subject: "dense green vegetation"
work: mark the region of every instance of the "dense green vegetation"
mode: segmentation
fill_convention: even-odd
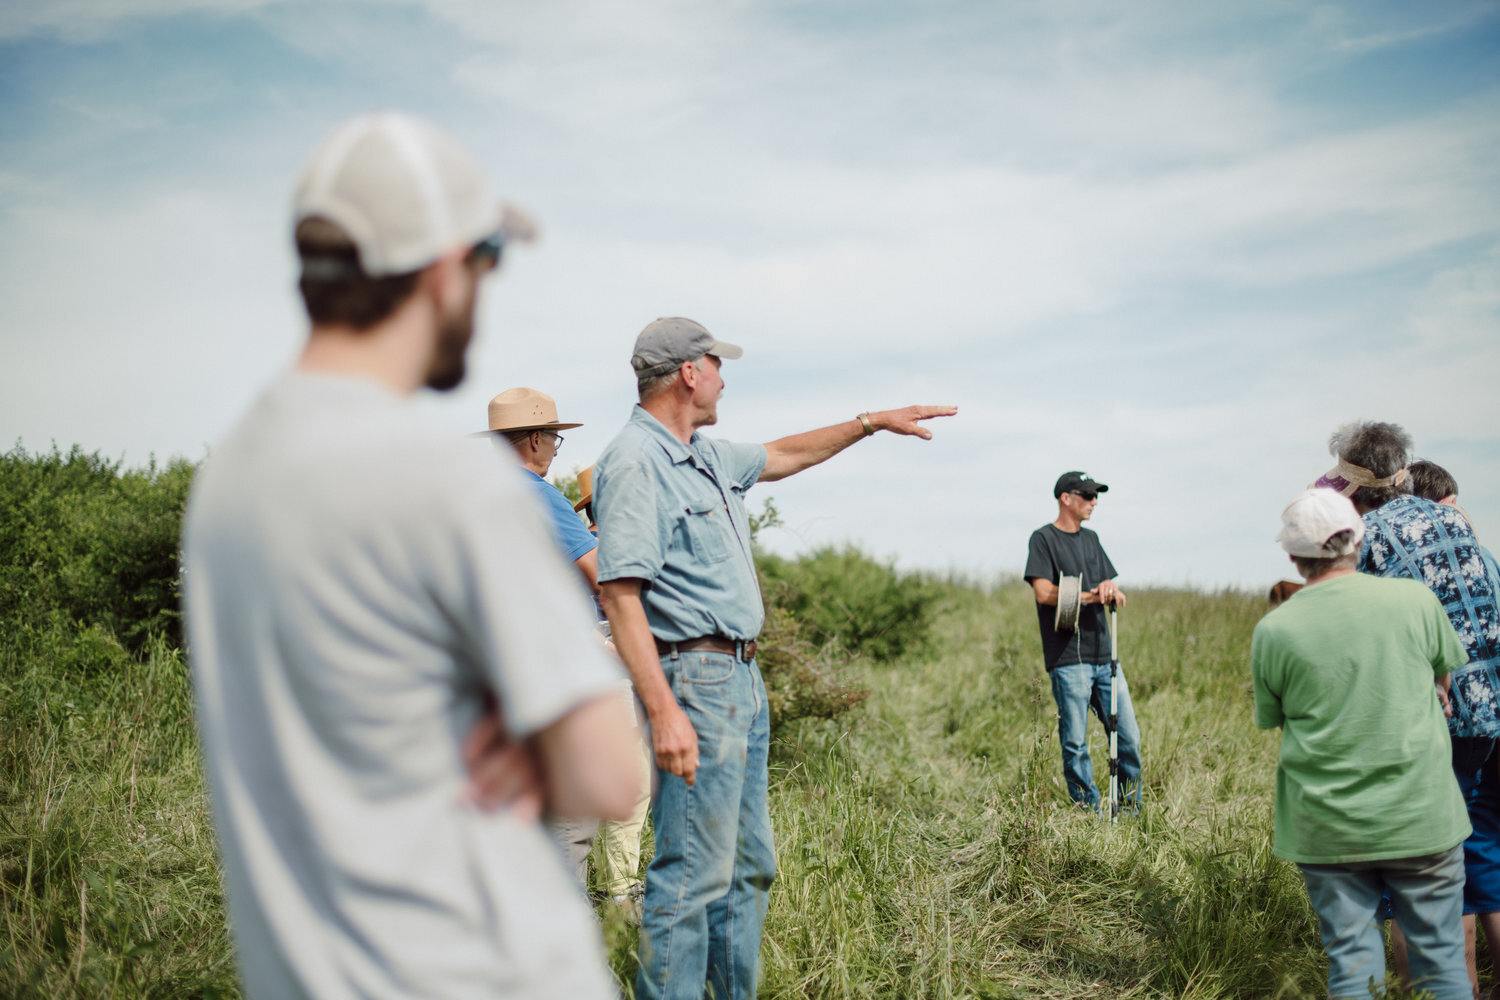
[[[763,997],[1315,997],[1324,971],[1313,919],[1294,868],[1270,856],[1269,837],[1276,738],[1252,728],[1247,664],[1248,634],[1265,607],[1257,597],[1138,591],[1121,617],[1122,652],[1144,735],[1146,811],[1114,828],[1070,806],[1062,786],[1051,698],[1042,672],[1029,589],[1014,581],[992,587],[900,574],[849,549],[767,564],[767,592],[776,598],[767,646],[785,661],[771,797],[781,863],[765,937]],[[237,997],[175,612],[175,535],[191,468],[180,464],[131,472],[82,453],[27,456],[15,450],[0,465],[0,997]],[[623,984],[632,978],[635,931],[608,912],[604,934]]]

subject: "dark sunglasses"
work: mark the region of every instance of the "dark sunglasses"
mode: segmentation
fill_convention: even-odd
[[[465,258],[466,263],[487,270],[492,270],[498,267],[502,258],[504,242],[500,234],[496,233],[474,245],[469,251]]]
[[[1082,491],[1074,490],[1069,492],[1087,502],[1091,502],[1096,500],[1098,493],[1091,491]]]

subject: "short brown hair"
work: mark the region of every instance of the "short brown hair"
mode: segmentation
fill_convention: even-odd
[[[1357,549],[1355,551],[1344,555],[1326,558],[1303,557],[1294,555],[1291,557],[1299,573],[1306,580],[1310,581],[1336,569],[1347,568],[1357,568],[1361,552]]]
[[[1436,502],[1458,494],[1458,486],[1451,474],[1435,463],[1425,460],[1420,460],[1409,464],[1409,475],[1413,493],[1432,501]]]
[[[362,331],[372,327],[389,317],[414,291],[420,271],[375,278],[366,275],[360,263],[357,248],[340,226],[325,218],[313,216],[300,220],[295,231],[295,243],[303,266],[298,286],[308,315],[314,324],[347,325]]]

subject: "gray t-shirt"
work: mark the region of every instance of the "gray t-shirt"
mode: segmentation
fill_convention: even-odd
[[[231,921],[247,996],[257,998],[613,997],[597,926],[541,827],[466,804],[460,745],[493,690],[510,734],[522,738],[617,685],[622,672],[600,648],[575,570],[562,563],[527,483],[489,451],[425,427],[409,401],[366,379],[292,371],[274,383],[198,472],[184,527],[185,604],[200,733],[215,810]]]

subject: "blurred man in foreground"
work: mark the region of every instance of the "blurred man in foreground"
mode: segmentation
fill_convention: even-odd
[[[721,359],[739,359],[741,347],[719,341],[700,324],[684,318],[662,318],[648,325],[637,338],[632,359],[641,404],[595,465],[595,505],[600,531],[599,577],[616,647],[627,665],[652,727],[658,789],[652,808],[656,853],[647,872],[637,1000],[700,1000],[709,988],[716,1000],[746,1000],[755,996],[761,933],[776,862],[767,805],[769,720],[765,689],[756,662],[756,640],[764,618],[743,496],[756,482],[782,479],[819,463],[879,430],[930,439],[920,421],[957,412],[955,407],[915,407],[874,413],[763,445],[711,439],[698,430],[715,423],[722,390]]]
[[[293,215],[311,334],[294,367],[273,382],[198,473],[185,523],[186,612],[201,739],[215,811],[231,922],[246,996],[266,1000],[390,997],[612,997],[596,927],[535,818],[542,806],[565,815],[622,815],[635,799],[628,720],[614,693],[619,671],[595,641],[581,590],[557,554],[517,471],[420,422],[410,397],[420,388],[451,389],[463,378],[480,280],[497,265],[505,243],[530,237],[528,222],[494,198],[476,162],[447,135],[419,119],[383,113],[350,121],[320,145],[298,184]]]
[[[1441,606],[1425,588],[1413,581],[1381,580],[1355,572],[1365,528],[1352,504],[1331,489],[1310,489],[1285,508],[1278,540],[1308,585],[1262,619],[1254,630],[1251,649],[1256,723],[1261,729],[1283,728],[1275,798],[1274,852],[1300,867],[1329,959],[1329,997],[1366,997],[1385,980],[1384,944],[1376,911],[1385,890],[1407,937],[1413,983],[1439,1000],[1469,1000],[1473,993],[1464,968],[1462,915],[1464,874],[1462,842],[1470,831],[1463,799],[1450,767],[1445,715],[1450,672],[1468,659]]]

